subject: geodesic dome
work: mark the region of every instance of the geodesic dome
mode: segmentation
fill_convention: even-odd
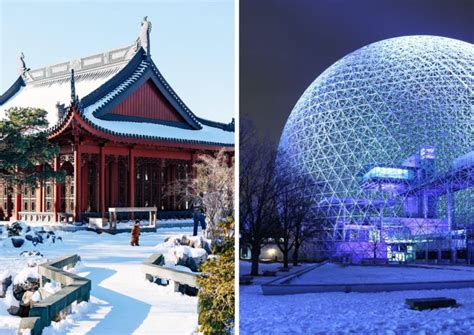
[[[357,254],[360,259],[373,256],[388,257],[393,256],[391,246],[411,249],[430,249],[427,240],[441,237],[452,241],[456,232],[462,235],[462,230],[474,224],[474,197],[471,153],[474,149],[474,118],[473,97],[474,69],[474,45],[462,41],[434,36],[408,36],[384,40],[361,48],[339,60],[318,77],[307,89],[296,104],[285,126],[280,140],[277,166],[289,166],[293,174],[310,177],[320,185],[311,194],[319,211],[328,218],[321,229],[320,246],[324,253],[332,255]],[[455,161],[471,161],[461,168],[455,166]]]

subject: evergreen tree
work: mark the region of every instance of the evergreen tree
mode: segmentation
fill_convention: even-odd
[[[47,115],[47,111],[36,108],[22,108],[14,107],[6,110],[6,119],[0,120],[0,177],[9,183],[10,187],[20,184],[34,185],[40,180],[44,180],[53,178],[61,181],[64,177],[63,173],[53,171],[48,164],[52,162],[54,157],[59,154],[59,146],[52,144],[48,141],[48,135],[46,131],[48,126]],[[40,168],[45,165],[48,168]]]

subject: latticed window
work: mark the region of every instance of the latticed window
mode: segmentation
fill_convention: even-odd
[[[151,206],[164,207],[161,204],[161,200],[163,196],[164,189],[162,185],[164,178],[161,160],[153,158],[138,158],[136,162],[136,206]]]
[[[119,159],[118,166],[118,205],[121,207],[125,206],[128,202],[127,196],[128,194],[127,189],[128,173],[128,161],[126,157],[122,158],[124,159]]]
[[[92,212],[96,212],[98,209],[98,192],[99,186],[98,181],[99,183],[98,173],[99,173],[98,169],[99,155],[95,154],[90,154],[88,158],[87,167],[87,175],[88,179],[87,184],[87,191],[88,197],[87,195],[88,202],[87,211]]]
[[[7,218],[8,212],[12,210],[13,208],[12,200],[11,198],[9,203],[8,199],[9,195],[8,189],[8,185],[5,179],[0,179],[0,219],[4,220]]]
[[[69,160],[65,161],[61,166],[61,170],[65,172],[66,176],[65,177],[64,183],[61,184],[61,199],[59,211],[67,213],[74,213],[74,169],[69,157]]]
[[[36,190],[34,186],[28,186],[24,185],[22,188],[22,211],[31,212],[37,211],[36,210],[36,197],[35,190]]]
[[[70,175],[67,175],[63,184],[62,183],[61,194],[61,199],[62,197],[61,206],[61,210],[67,213],[73,213],[74,211],[74,176]]]
[[[50,179],[44,183],[44,190],[45,194],[44,199],[44,211],[47,212],[52,212],[53,210],[54,193],[53,190],[53,183]]]

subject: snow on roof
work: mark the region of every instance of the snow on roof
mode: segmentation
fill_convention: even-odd
[[[227,145],[234,145],[234,133],[217,128],[204,125],[199,130],[179,128],[162,124],[153,123],[109,120],[103,120],[96,117],[92,113],[97,106],[95,104],[85,108],[83,112],[83,116],[95,125],[112,133],[118,135],[124,135],[147,136],[165,140],[180,141],[184,140]]]
[[[85,107],[82,111],[83,116],[95,126],[107,131],[118,135],[133,136],[145,136],[163,140],[180,141],[196,141],[206,143],[224,145],[234,145],[234,132],[230,132],[217,127],[201,124],[201,129],[188,129],[162,124],[143,121],[139,122],[111,120],[105,120],[96,116],[96,111],[105,106],[116,97],[122,93],[127,87],[137,81],[146,71],[149,67],[148,61],[142,61],[130,76],[114,89],[91,105]]]
[[[0,107],[0,118],[4,118],[6,109],[13,107],[29,107],[42,108],[48,112],[47,117],[50,126],[56,125],[58,118],[58,110],[56,106],[57,103],[69,106],[71,98],[69,79],[66,83],[61,81],[39,84],[28,84],[20,89],[16,94]],[[86,95],[92,92],[110,79],[115,73],[119,71],[121,67],[114,67],[102,75],[97,74],[91,78],[80,79],[76,79],[76,93],[81,97]]]
[[[71,92],[70,82],[71,78],[71,69],[75,69],[75,81],[76,93],[80,98],[89,94],[104,84],[128,64],[130,60],[137,51],[134,45],[126,47],[87,57],[24,72],[22,78],[25,85],[20,88],[18,92],[8,99],[4,104],[0,106],[0,118],[5,118],[5,110],[12,107],[29,107],[42,108],[48,112],[48,121],[50,126],[56,125],[58,119],[58,111],[57,104],[63,104],[67,107],[70,104]]]

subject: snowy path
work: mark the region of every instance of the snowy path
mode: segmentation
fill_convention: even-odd
[[[189,228],[179,229],[179,228],[160,230],[156,233],[142,234],[140,247],[129,247],[129,234],[120,234],[113,236],[105,234],[99,235],[89,232],[63,233],[64,244],[59,247],[39,248],[42,253],[49,258],[66,253],[78,253],[82,259],[82,264],[77,267],[77,273],[92,280],[91,302],[85,306],[79,306],[80,313],[74,313],[65,320],[45,329],[44,334],[192,334],[197,329],[197,298],[186,296],[173,292],[173,286],[161,287],[146,281],[140,267],[141,262],[156,250],[155,246],[163,241],[166,236],[183,233],[189,233]],[[18,250],[0,248],[1,261],[0,266],[5,262],[18,260]]]

